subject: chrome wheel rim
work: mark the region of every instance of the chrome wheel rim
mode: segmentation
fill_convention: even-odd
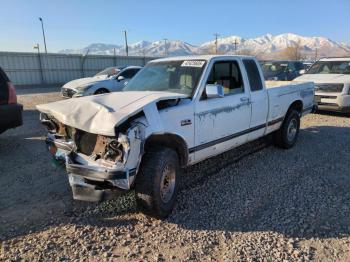
[[[164,203],[168,203],[171,199],[174,193],[175,189],[175,182],[176,176],[175,169],[170,167],[169,165],[166,165],[164,169],[163,170],[162,179],[161,177],[160,192],[161,199]]]
[[[288,141],[293,141],[296,135],[297,131],[297,121],[296,119],[292,119],[289,124],[287,131],[287,137]]]

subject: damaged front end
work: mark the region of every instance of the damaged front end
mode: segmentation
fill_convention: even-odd
[[[54,158],[65,165],[69,178],[69,182],[73,192],[73,198],[78,200],[91,201],[101,201],[107,199],[114,198],[132,187],[136,176],[136,172],[139,162],[141,147],[141,131],[138,125],[130,126],[123,132],[116,132],[116,136],[107,136],[89,133],[63,124],[46,114],[41,113],[40,118],[42,124],[46,126],[48,130],[48,135],[46,140],[49,150]]]

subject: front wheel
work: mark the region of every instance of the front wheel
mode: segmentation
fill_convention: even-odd
[[[297,140],[300,128],[300,116],[299,112],[295,110],[292,110],[287,113],[285,120],[279,130],[278,129],[274,135],[275,145],[282,148],[287,149],[293,147]]]
[[[177,153],[172,149],[164,147],[161,147],[148,152],[144,156],[141,164],[140,171],[137,176],[135,188],[136,194],[136,200],[138,208],[146,214],[158,218],[166,218],[172,211],[176,201],[178,187],[179,173],[179,159]]]

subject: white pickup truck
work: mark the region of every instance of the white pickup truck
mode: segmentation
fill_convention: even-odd
[[[314,105],[314,83],[276,82],[264,82],[263,74],[256,59],[248,56],[190,56],[153,60],[133,78],[122,92],[94,96],[56,102],[37,106],[41,114],[41,121],[48,129],[47,143],[55,158],[64,161],[75,200],[99,201],[113,197],[124,191],[135,188],[138,207],[146,213],[163,219],[172,211],[176,198],[181,167],[189,166],[253,140],[274,132],[276,145],[283,148],[290,148],[295,144],[299,132],[300,118],[311,111]]]

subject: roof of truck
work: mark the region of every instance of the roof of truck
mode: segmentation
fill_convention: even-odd
[[[214,58],[220,57],[221,58],[232,58],[236,57],[243,58],[254,58],[253,56],[235,55],[190,55],[186,56],[179,56],[162,58],[150,61],[153,62],[161,62],[170,61],[189,60],[204,60],[208,61]]]

